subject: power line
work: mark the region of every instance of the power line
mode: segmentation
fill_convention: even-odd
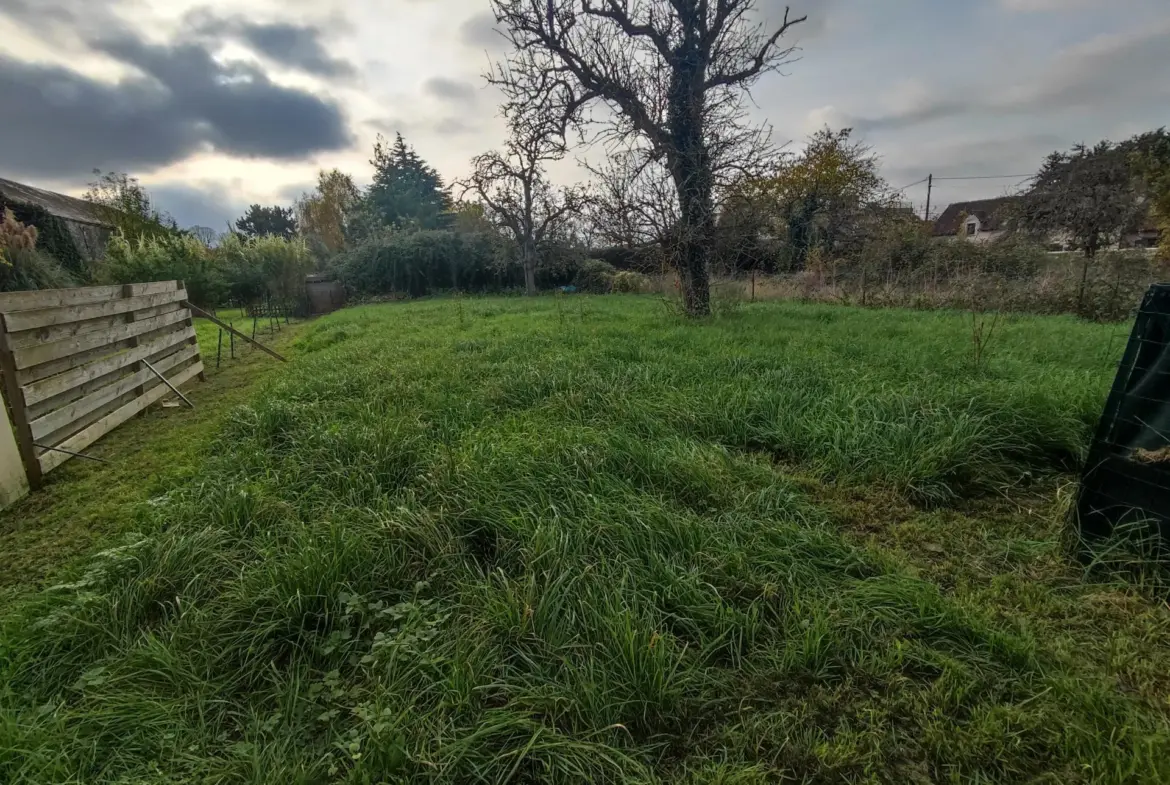
[[[935,181],[962,181],[1008,179],[1025,178],[1016,183],[1015,187],[1019,187],[1036,176],[1029,174],[1010,174],[1005,175],[962,176],[938,177],[931,175],[916,182],[895,190],[894,193],[901,193],[908,189],[923,183],[927,183],[926,209],[924,215],[924,220],[929,220],[932,194]]]
[[[982,176],[943,177],[935,177],[934,180],[975,180],[998,179],[1031,178],[1035,175],[1029,174],[1012,174],[1010,175]]]
[[[920,180],[910,184],[901,188],[895,189],[895,193],[899,193],[917,185],[927,182],[928,178],[924,178]]]

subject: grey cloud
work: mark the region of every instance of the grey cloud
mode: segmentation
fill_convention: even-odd
[[[474,134],[480,131],[481,125],[476,123],[472,123],[461,117],[446,117],[433,124],[433,128],[434,132],[442,136],[455,136],[467,134]]]
[[[84,8],[82,0],[0,0],[0,14],[21,21],[30,21],[36,19],[46,22],[54,23],[59,22],[73,22],[77,17],[78,11]],[[96,8],[110,5],[110,2],[100,2],[96,0],[93,4]]]
[[[448,137],[482,133],[482,123],[473,122],[457,115],[432,119],[387,119],[370,121],[368,125],[378,132],[391,137],[400,132],[408,140],[413,137],[434,135]]]
[[[97,47],[150,74],[165,86],[173,99],[171,108],[204,131],[206,138],[220,151],[243,155],[279,158],[297,158],[311,153],[344,148],[350,143],[350,136],[338,106],[305,91],[276,85],[259,69],[249,65],[217,63],[203,47],[191,44],[168,46],[146,44],[135,38],[123,37]]]
[[[325,50],[320,40],[320,31],[315,28],[280,23],[270,24],[245,24],[241,31],[246,40],[261,53],[279,63],[298,68],[304,71],[328,77],[353,77],[356,68],[350,63],[330,56]]]
[[[218,17],[206,9],[197,9],[186,16],[189,30],[197,37],[209,43],[226,35],[236,38],[273,62],[316,75],[334,79],[349,79],[357,73],[354,64],[333,56],[326,49],[324,28],[307,24],[295,24],[281,21],[271,22],[254,21],[238,16]]]
[[[293,205],[305,194],[313,193],[317,187],[317,181],[313,180],[297,184],[288,185],[281,188],[278,192],[278,198],[277,203],[283,206],[288,206]]]
[[[1170,84],[1167,80],[1167,54],[1170,50],[1170,17],[1162,24],[1123,34],[1102,36],[1065,50],[1036,83],[1007,92],[1006,99],[1012,107],[1022,106],[1054,110],[1072,107],[1100,108],[1132,105],[1136,102],[1153,101],[1170,97]]]
[[[1050,113],[1086,108],[1101,111],[1138,106],[1155,106],[1170,98],[1170,84],[1165,80],[1166,52],[1170,50],[1170,22],[1127,33],[1100,37],[1067,49],[1056,57],[1050,66],[1030,79],[1025,75],[992,74],[985,82],[995,87],[975,86],[961,92],[963,99],[954,98],[960,92],[955,84],[949,85],[904,111],[869,118],[855,118],[854,125],[861,130],[900,130],[944,119],[975,116],[988,117]]]
[[[470,83],[442,77],[433,77],[424,82],[424,90],[432,95],[441,99],[456,102],[473,102],[477,96],[477,88]]]
[[[902,112],[869,118],[861,117],[850,118],[847,124],[856,128],[860,131],[900,130],[913,127],[934,121],[984,111],[987,107],[968,101],[957,101],[947,96],[931,96],[916,106]]]
[[[8,114],[0,125],[0,166],[20,176],[76,176],[94,168],[141,170],[163,166],[206,148],[233,155],[288,159],[349,147],[351,138],[339,106],[310,93],[274,84],[262,71],[248,65],[216,63],[208,50],[196,44],[149,45],[131,36],[125,35],[94,43],[95,48],[146,74],[107,83],[62,67],[41,65],[0,58],[0,93],[21,111]]]
[[[0,15],[15,21],[39,37],[43,38],[65,52],[84,48],[81,42],[83,29],[119,28],[122,24],[111,11],[121,0],[0,0]]]
[[[234,219],[243,214],[247,206],[231,200],[225,190],[215,187],[200,187],[182,183],[166,183],[147,187],[157,207],[173,217],[180,227],[201,226],[209,227],[218,232],[225,232]]]
[[[933,140],[922,140],[886,148],[884,174],[896,187],[925,177],[924,165],[938,178],[980,175],[1022,174],[1036,171],[1047,153],[1068,146],[1069,140],[1056,134],[1047,133],[1025,134],[1015,135],[998,135],[988,138],[949,138]],[[970,182],[963,185],[984,191],[1015,187],[1020,181],[1006,180]],[[959,184],[949,183],[941,188],[956,188]]]
[[[497,30],[497,25],[493,12],[485,11],[470,17],[460,24],[458,31],[460,39],[467,47],[495,53],[500,53],[508,49],[510,43]]]

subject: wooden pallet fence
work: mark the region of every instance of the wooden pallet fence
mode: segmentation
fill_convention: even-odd
[[[0,294],[0,372],[19,452],[31,488],[40,487],[43,476],[146,408],[172,392],[147,366],[148,362],[177,388],[204,372],[191,313],[185,302],[187,293],[181,281],[161,282]]]

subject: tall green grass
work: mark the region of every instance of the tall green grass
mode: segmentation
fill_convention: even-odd
[[[0,641],[0,780],[7,782],[895,782],[968,781],[1163,782],[1170,778],[1170,734],[1165,715],[1036,640],[1028,630],[949,596],[881,554],[850,543],[789,476],[794,472],[849,486],[874,486],[927,506],[993,492],[1075,463],[1102,403],[1124,331],[1057,319],[1012,321],[984,367],[972,368],[961,316],[782,305],[756,306],[704,326],[675,322],[653,299],[580,299],[443,301],[354,309],[323,320],[301,341],[293,365],[250,406],[234,410],[202,474],[149,503],[143,532],[7,615]]]

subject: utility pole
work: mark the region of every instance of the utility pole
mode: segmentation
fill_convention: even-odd
[[[933,174],[931,173],[928,177],[928,189],[926,201],[926,206],[924,220],[928,222],[930,221],[930,211],[931,199],[933,184]]]

